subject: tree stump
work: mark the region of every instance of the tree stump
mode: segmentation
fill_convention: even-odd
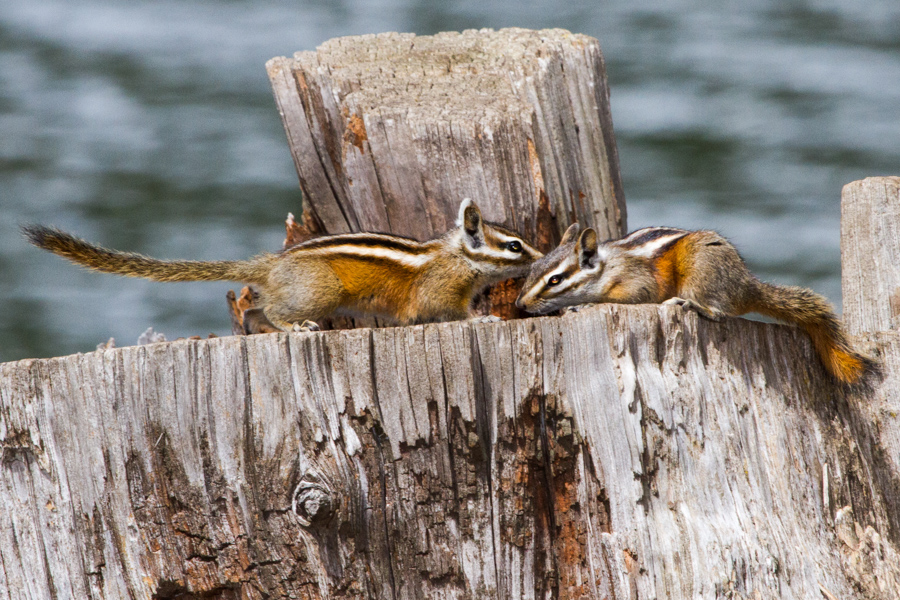
[[[314,52],[298,52],[293,59],[275,58],[266,64],[304,194],[304,212],[312,215],[320,232],[381,231],[426,240],[440,235],[454,226],[460,201],[468,196],[480,204],[486,219],[516,230],[545,252],[555,246],[569,223],[595,227],[603,238],[617,237],[625,232],[626,214],[611,118],[604,62],[596,39],[559,30],[503,29],[421,36],[393,33],[340,38],[326,42]],[[514,314],[515,291],[494,298],[504,315]]]
[[[882,458],[887,449],[865,412],[866,397],[844,395],[828,381],[807,340],[796,328],[732,319],[717,325],[673,307],[607,305],[570,315],[479,325],[464,322],[408,327],[178,341],[0,365],[3,459],[0,474],[0,598],[685,598],[710,597],[819,598],[820,587],[838,598],[896,598],[900,588],[897,478]],[[895,400],[899,395],[900,335],[891,332],[880,345],[892,373],[879,393]]]

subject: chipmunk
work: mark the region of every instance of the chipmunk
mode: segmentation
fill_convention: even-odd
[[[810,335],[815,349],[827,371],[842,384],[854,384],[874,367],[874,362],[852,348],[833,309],[824,297],[808,289],[762,283],[749,270],[733,245],[714,231],[692,231],[661,227],[643,228],[621,239],[599,243],[595,230],[589,228],[578,234],[578,225],[574,224],[565,233],[558,248],[535,262],[516,302],[517,306],[531,313],[545,313],[564,307],[594,302],[675,304],[697,311],[701,316],[716,321],[750,312],[755,312],[798,325]]]
[[[511,231],[484,221],[477,204],[466,198],[460,205],[457,227],[440,237],[424,243],[392,235],[368,233],[349,233],[316,238],[289,248],[277,254],[262,254],[244,261],[163,261],[137,254],[105,249],[60,231],[40,226],[24,227],[23,231],[28,240],[35,245],[79,264],[98,271],[165,282],[194,281],[237,281],[258,285],[258,304],[268,321],[284,330],[331,315],[380,316],[401,324],[409,324],[466,318],[473,298],[487,286],[505,279],[525,275],[531,263],[543,255]]]

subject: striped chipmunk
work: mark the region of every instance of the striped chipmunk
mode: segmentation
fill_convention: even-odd
[[[543,255],[513,232],[484,221],[477,205],[467,198],[460,205],[457,226],[440,237],[423,243],[398,236],[372,233],[348,233],[315,238],[275,254],[262,254],[243,261],[170,261],[102,248],[61,231],[41,226],[28,226],[22,229],[30,243],[93,270],[166,282],[201,281],[233,281],[251,284],[259,294],[256,315],[245,314],[245,326],[273,325],[288,331],[296,325],[316,330],[315,320],[330,316],[379,316],[401,325],[468,318],[473,297],[490,285],[509,278],[525,276],[532,262]]]
[[[858,383],[876,365],[871,359],[855,351],[847,339],[839,319],[826,299],[813,291],[799,287],[774,285],[762,282],[751,273],[733,245],[714,231],[691,231],[662,227],[651,227],[638,230],[621,239],[599,243],[595,230],[589,228],[578,234],[579,226],[574,223],[565,233],[559,246],[534,264],[516,302],[517,306],[531,313],[545,313],[566,307],[589,303],[656,303],[680,305],[714,321],[754,312],[795,324],[807,332],[826,370],[841,384]]]

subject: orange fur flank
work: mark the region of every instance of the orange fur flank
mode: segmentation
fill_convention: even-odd
[[[343,286],[343,296],[341,303],[350,310],[368,314],[387,315],[396,315],[401,322],[405,321],[403,312],[409,312],[414,302],[413,294],[416,272],[411,268],[371,258],[366,259],[350,256],[337,256],[328,260],[329,265]]]
[[[431,320],[439,320],[464,318],[468,312],[475,289],[475,278],[463,272],[454,273],[450,266],[439,271],[446,276],[437,278],[424,272],[420,269],[373,257],[335,256],[327,259],[328,266],[340,283],[341,293],[340,304],[346,312],[390,316],[401,324],[411,324]],[[430,288],[438,287],[443,292],[439,298],[421,292]]]
[[[681,286],[681,282],[688,277],[693,263],[691,259],[696,251],[693,237],[689,235],[675,242],[673,249],[675,260],[675,275],[673,285],[676,290]]]
[[[680,239],[654,259],[654,273],[657,283],[659,296],[655,301],[660,302],[677,295],[681,282],[686,278],[690,265],[689,259],[692,249],[692,242],[689,235]]]

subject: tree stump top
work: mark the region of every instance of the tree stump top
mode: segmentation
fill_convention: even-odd
[[[538,31],[522,29],[505,29],[439,33],[432,36],[419,36],[409,33],[389,33],[338,38],[327,41],[313,51],[295,53],[295,59],[303,64],[327,69],[334,90],[358,108],[402,115],[411,120],[433,121],[437,116],[469,120],[480,125],[490,132],[490,125],[500,125],[498,114],[507,113],[531,120],[532,107],[517,89],[517,78],[533,77],[548,71],[551,61],[572,50],[597,51],[599,45],[595,39],[558,29]]]

